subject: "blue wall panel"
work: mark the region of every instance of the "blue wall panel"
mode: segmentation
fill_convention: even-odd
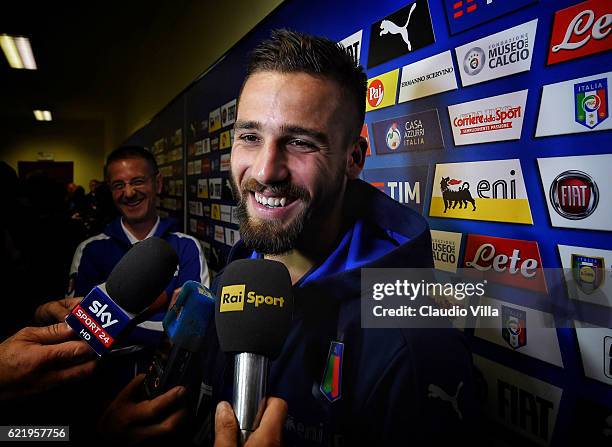
[[[369,126],[370,143],[374,146],[372,123],[390,118],[432,109],[438,110],[445,147],[441,150],[376,155],[375,146],[366,163],[366,169],[430,165],[430,173],[425,195],[424,215],[428,216],[432,184],[436,163],[460,162],[520,158],[534,225],[427,217],[432,229],[460,232],[465,235],[470,233],[537,241],[544,268],[561,268],[557,244],[612,249],[612,232],[583,229],[555,228],[551,224],[536,159],[540,157],[603,154],[612,154],[610,131],[604,131],[534,138],[543,85],[611,71],[612,55],[610,51],[548,66],[546,62],[555,12],[578,3],[574,0],[542,0],[451,36],[443,0],[428,0],[436,43],[366,70],[369,78],[448,50],[452,52],[459,89],[366,113],[366,122]],[[170,139],[176,128],[183,127],[184,173],[190,161],[216,158],[231,152],[226,149],[195,155],[189,145],[206,138],[218,137],[231,126],[212,132],[197,126],[203,120],[208,120],[209,112],[236,98],[244,76],[247,53],[274,28],[287,28],[328,37],[338,41],[363,28],[361,64],[366,67],[370,37],[370,25],[411,2],[380,0],[376,2],[364,1],[289,0],[276,10],[236,45],[213,67],[191,85],[147,126],[133,136],[130,141],[151,144],[161,138]],[[560,368],[475,337],[472,330],[465,330],[474,352],[515,370],[540,379],[563,389],[563,396],[552,443],[562,445],[575,427],[577,401],[587,401],[587,407],[597,404],[612,410],[612,386],[585,377],[575,331],[571,329],[556,329],[564,366]],[[525,72],[462,88],[454,48],[537,18],[538,22],[531,69]],[[525,89],[529,89],[520,140],[471,145],[456,147],[454,143],[447,106]],[[206,243],[209,257],[213,248],[220,259],[212,260],[214,271],[220,267],[231,246],[197,230],[190,231],[189,220],[236,229],[236,224],[220,221],[212,216],[190,216],[187,201],[200,201],[205,205],[232,205],[230,200],[198,199],[196,192],[197,181],[202,175],[185,176],[186,229]],[[546,296],[518,292],[511,301],[546,310]],[[609,309],[584,304],[585,312],[605,318],[593,317],[593,322],[609,321]],[[226,179],[229,174],[225,171],[204,175]],[[609,211],[612,220],[612,204],[602,203]],[[554,299],[567,300],[563,293]]]

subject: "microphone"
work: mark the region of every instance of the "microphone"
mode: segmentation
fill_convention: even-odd
[[[278,357],[289,331],[292,319],[293,307],[292,285],[289,273],[285,266],[278,261],[245,259],[232,262],[225,269],[219,284],[219,298],[215,307],[216,328],[221,351],[234,354],[233,407],[240,429],[240,444],[244,444],[250,435],[259,425],[265,405],[269,361]]]
[[[135,319],[143,315],[138,315],[158,299],[170,281],[177,267],[178,257],[172,246],[164,240],[156,237],[150,237],[134,245],[121,259],[114,268],[106,282],[96,287],[76,306],[66,318],[66,322],[99,356],[103,356],[112,347],[116,340],[127,327],[133,325]]]
[[[204,347],[204,338],[208,328],[214,316],[214,297],[208,289],[196,281],[187,281],[183,285],[176,302],[167,313],[163,320],[164,336],[155,354],[144,381],[144,391],[146,399],[151,399],[178,385],[183,385],[190,389],[196,386],[201,380],[200,368],[201,364],[197,354]]]

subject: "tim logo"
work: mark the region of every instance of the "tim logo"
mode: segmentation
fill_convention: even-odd
[[[410,204],[412,203],[421,204],[420,182],[418,181],[412,183],[407,181],[389,181],[387,182],[371,182],[372,185],[388,195],[393,199],[403,204]]]
[[[220,308],[220,312],[239,311],[244,311],[245,291],[245,284],[238,285],[224,286],[221,292]]]
[[[381,80],[375,79],[369,84],[367,92],[367,100],[371,107],[376,107],[380,105],[383,99],[384,95],[384,85]]]
[[[399,34],[407,46],[408,51],[412,51],[412,47],[411,43],[409,39],[408,30],[408,26],[410,22],[411,17],[417,5],[415,2],[411,7],[408,16],[406,23],[402,26],[399,26],[390,20],[383,20],[380,25],[380,36],[387,34],[393,34],[391,35]]]
[[[453,19],[457,19],[461,17],[465,14],[469,14],[475,12],[478,7],[478,0],[460,0],[453,3]],[[486,5],[492,4],[494,0],[486,0]]]
[[[454,209],[459,203],[459,208],[466,208],[469,201],[472,205],[472,211],[476,211],[475,201],[472,196],[469,190],[469,183],[447,177],[443,177],[441,180],[440,186],[444,203],[444,214],[450,208]],[[463,185],[458,187],[456,190],[450,189],[451,186],[461,185],[463,182]]]
[[[424,189],[427,185],[429,169],[427,165],[398,168],[386,168],[367,170],[363,172],[363,179],[392,199],[420,213],[423,212]]]

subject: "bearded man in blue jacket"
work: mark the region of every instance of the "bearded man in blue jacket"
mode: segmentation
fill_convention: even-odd
[[[359,179],[365,160],[367,143],[360,135],[365,113],[366,75],[338,45],[326,39],[287,31],[278,31],[254,50],[240,96],[231,161],[233,188],[237,202],[242,240],[235,245],[228,260],[264,257],[282,262],[290,272],[296,301],[293,326],[279,358],[270,364],[269,394],[285,399],[289,408],[284,432],[286,445],[442,445],[471,437],[477,412],[471,356],[461,333],[454,329],[361,329],[361,268],[432,268],[433,264],[429,226],[423,217]],[[208,379],[213,389],[213,401],[231,400],[233,362],[219,352],[211,358]],[[344,343],[340,377],[333,377],[340,389],[334,393],[327,393],[324,375],[333,343]]]
[[[283,445],[368,446],[472,444],[477,411],[471,355],[460,332],[452,328],[436,329],[363,329],[360,324],[361,268],[433,268],[430,233],[426,219],[358,178],[364,166],[367,143],[360,135],[365,113],[366,74],[340,46],[330,40],[282,30],[254,49],[239,99],[231,159],[231,173],[242,238],[233,248],[228,261],[247,258],[265,258],[283,262],[291,276],[295,301],[294,321],[280,356],[270,363],[269,394],[284,399],[288,406]],[[232,398],[233,358],[220,352],[216,336],[211,336],[205,354],[204,396],[196,421],[196,444],[206,444],[216,402]],[[333,343],[343,343],[340,373],[331,378],[336,391],[327,393],[329,382],[324,376]],[[143,440],[159,432],[159,426],[153,426],[145,433],[141,424],[129,434]]]

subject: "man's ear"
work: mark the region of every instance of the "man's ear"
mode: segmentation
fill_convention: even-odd
[[[366,153],[368,148],[368,144],[366,139],[360,136],[355,143],[351,146],[348,160],[347,161],[347,175],[349,179],[354,179],[358,178],[360,174],[363,169],[365,163]]]

